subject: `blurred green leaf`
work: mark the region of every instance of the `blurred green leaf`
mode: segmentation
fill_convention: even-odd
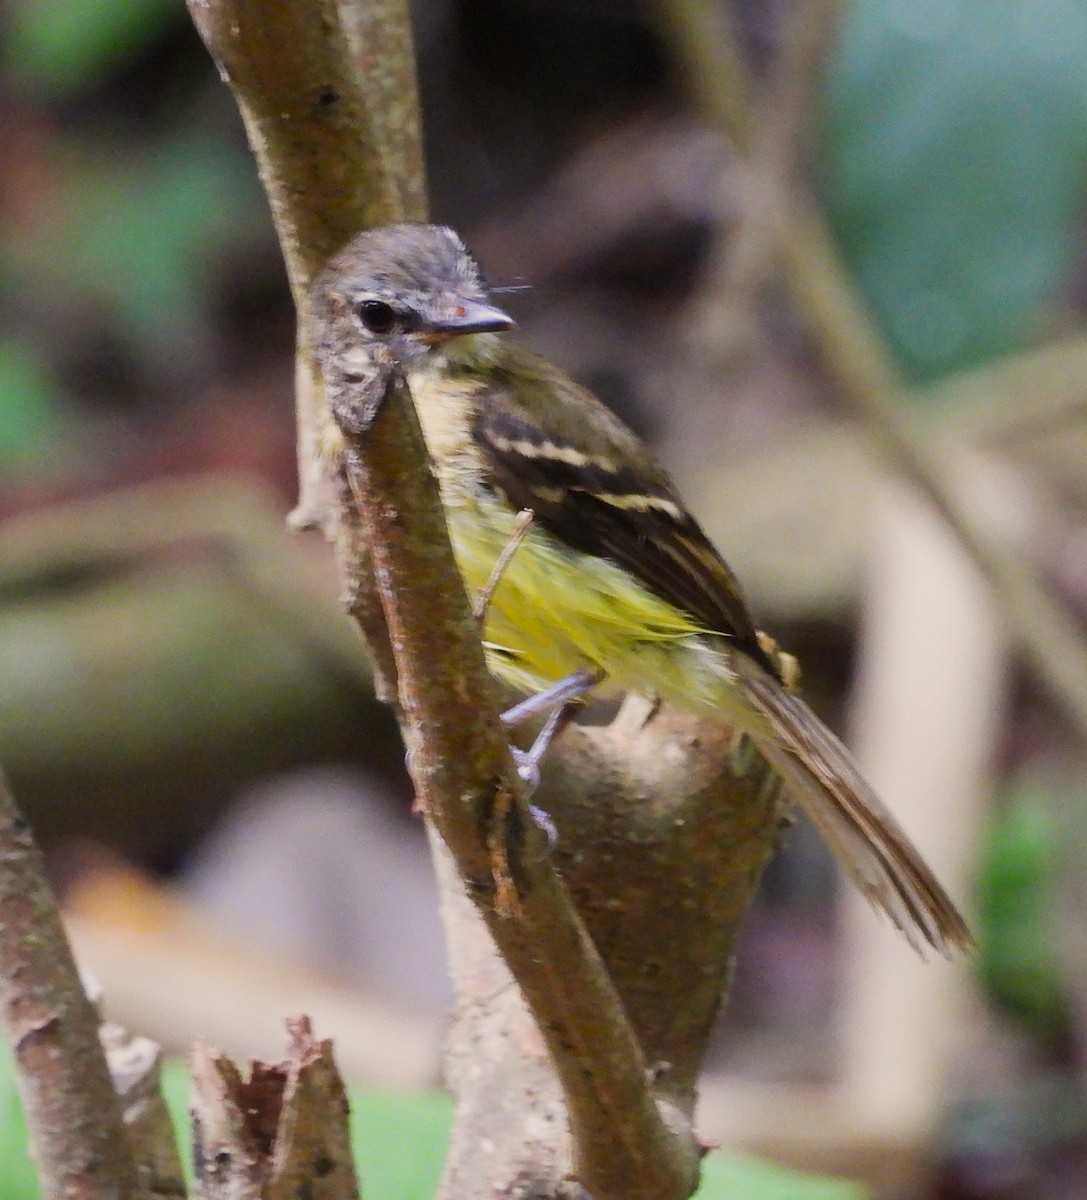
[[[1059,837],[1053,817],[1053,807],[1040,784],[1027,784],[1013,791],[991,822],[984,842],[978,888],[979,974],[994,999],[1040,1032],[1058,1030],[1066,1017],[1053,929],[1053,884],[1059,852]]]
[[[1058,0],[1010,4],[1002,0],[864,0],[851,6],[827,103],[824,193],[832,223],[866,296],[912,379],[930,379],[1022,345],[1035,335],[1077,251],[1087,145],[1087,5]]]
[[[35,454],[57,425],[57,414],[54,406],[55,390],[46,367],[26,345],[0,337],[0,464],[7,464]]]
[[[356,1157],[362,1168],[364,1191],[368,1200],[429,1200],[437,1186],[452,1116],[451,1101],[439,1093],[399,1094],[351,1090],[351,1128]],[[741,1156],[713,1153],[707,1157],[698,1200],[864,1200],[866,1193],[859,1185],[837,1180],[807,1176]],[[0,1200],[38,1200],[39,1194],[25,1149],[25,1130],[12,1083],[8,1055],[0,1056]],[[165,1065],[163,1087],[184,1150],[183,1161],[189,1167],[188,1097],[189,1085],[187,1069],[175,1061]]]
[[[177,18],[180,7],[175,0],[14,0],[6,16],[3,67],[21,87],[55,98],[58,91],[73,91],[93,81],[107,69],[139,49],[166,23]]]
[[[119,336],[157,370],[178,370],[207,356],[208,331],[204,328],[207,285],[221,262],[223,247],[248,240],[257,221],[270,222],[247,154],[227,140],[207,138],[200,128],[181,124],[172,134],[138,154],[129,143],[112,144],[99,135],[91,145],[77,140],[68,149],[65,191],[55,219],[41,224],[36,234],[6,247],[22,278],[55,306],[58,297],[78,315],[80,309],[101,310],[116,323]]]

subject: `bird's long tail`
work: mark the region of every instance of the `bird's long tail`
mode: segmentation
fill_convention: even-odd
[[[863,779],[849,752],[798,696],[787,691],[762,666],[742,655],[735,655],[736,680],[748,701],[765,719],[769,729],[760,722],[746,729],[763,755],[782,777],[789,792],[802,806],[853,882],[874,906],[884,912],[922,956],[927,944],[946,957],[973,944],[962,916],[900,826]]]

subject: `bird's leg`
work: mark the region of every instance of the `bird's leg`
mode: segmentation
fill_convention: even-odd
[[[501,717],[504,726],[509,728],[547,712],[547,719],[528,750],[510,746],[518,771],[530,794],[539,787],[541,763],[553,741],[571,720],[581,697],[599,683],[603,677],[602,671],[578,671],[506,711]],[[529,811],[546,835],[551,846],[557,844],[558,836],[556,828],[549,815],[537,806],[529,804]]]
[[[519,512],[512,534],[495,563],[489,577],[477,596],[473,609],[473,614],[478,621],[482,622],[494,593],[506,569],[527,533],[534,519],[535,513],[530,509],[524,509]]]
[[[556,709],[560,709],[571,701],[578,699],[600,683],[604,677],[604,672],[598,669],[576,671],[553,685],[529,697],[501,714],[503,726],[511,728],[535,717],[550,713]]]
[[[554,708],[528,750],[522,750],[515,746],[510,746],[519,772],[530,793],[535,792],[540,783],[540,765],[553,741],[572,719],[577,701],[567,701]]]

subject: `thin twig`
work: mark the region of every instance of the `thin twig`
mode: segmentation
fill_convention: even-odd
[[[719,234],[687,333],[691,354],[712,387],[726,374],[737,348],[746,349],[755,342],[756,306],[780,259],[781,249],[775,226],[781,218],[779,199],[801,178],[816,129],[817,101],[841,14],[842,0],[811,0],[796,6],[790,14],[759,105],[760,120],[730,121],[726,129],[743,155],[735,169],[743,183],[738,220]],[[729,93],[728,106],[739,105],[752,94],[736,28],[725,25],[699,0],[666,0],[664,7],[671,13],[671,26],[688,56],[687,67],[704,105],[712,103],[717,113],[726,110],[721,92]],[[713,69],[713,60],[729,64],[727,85]],[[697,59],[691,59],[692,45],[697,44]],[[691,24],[682,32],[683,18]]]
[[[84,992],[45,874],[41,854],[0,773],[0,1020],[13,1051],[17,1084],[29,1128],[31,1149],[45,1200],[141,1200],[135,1164],[122,1124],[121,1110],[99,1039],[99,1015]]]
[[[761,116],[743,167],[746,185],[740,218],[727,240],[719,288],[726,311],[754,303],[773,270],[780,248],[774,229],[777,197],[788,192],[800,182],[816,129],[820,95],[828,60],[840,23],[844,0],[809,0],[796,6],[786,23],[781,47],[773,63],[761,105]]]
[[[912,411],[937,414],[945,431],[972,442],[1014,447],[1017,439],[1047,432],[1066,423],[1087,422],[1087,334],[1078,334],[1054,340],[1028,350],[1003,356],[976,368],[959,371],[917,391],[910,405]]]
[[[135,1162],[140,1188],[146,1200],[185,1200],[187,1190],[172,1122],[161,1091],[161,1048],[147,1038],[132,1036],[115,1024],[103,1024],[100,1033],[111,1076],[122,1106],[123,1122]]]
[[[861,305],[822,221],[811,209],[799,211],[789,223],[785,249],[793,291],[818,335],[823,358],[846,398],[899,471],[914,482],[944,518],[996,594],[1012,631],[1027,659],[1083,735],[1087,738],[1087,642],[1069,611],[1053,597],[1019,555],[983,533],[967,514],[953,483],[950,445],[939,448],[921,435],[909,413],[909,400],[885,345]]]
[[[536,516],[531,509],[525,509],[519,513],[509,540],[496,561],[488,579],[476,598],[473,607],[473,615],[477,621],[483,621],[495,591],[514,555],[527,534]]]
[[[740,151],[749,149],[755,127],[752,99],[752,83],[741,41],[738,17],[733,5],[715,0],[658,0],[658,12],[662,29],[675,48],[694,102],[704,109],[710,124],[720,130]]]

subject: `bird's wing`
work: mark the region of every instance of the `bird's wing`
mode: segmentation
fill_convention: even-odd
[[[600,402],[539,359],[537,371],[498,376],[499,382],[483,391],[472,431],[490,485],[501,491],[515,508],[533,510],[537,522],[552,535],[577,550],[607,558],[633,574],[652,592],[690,615],[708,631],[725,636],[774,674],[775,670],[757,641],[755,623],[736,578],[683,504],[667,477],[637,440]],[[591,403],[596,421],[586,421],[585,402]],[[546,397],[532,395],[540,387],[549,390]],[[546,412],[546,427],[536,414]]]

